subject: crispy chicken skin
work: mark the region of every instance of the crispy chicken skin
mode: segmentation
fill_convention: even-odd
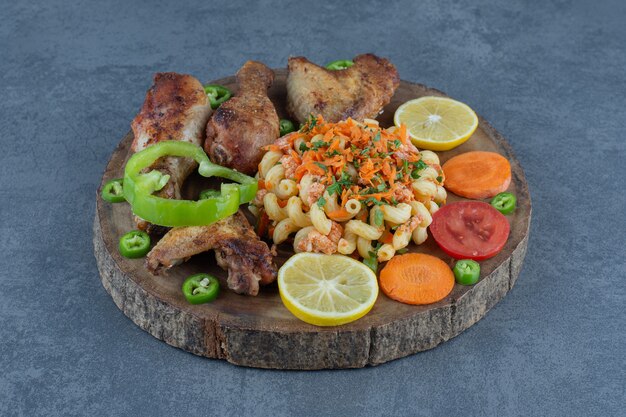
[[[170,230],[156,245],[147,256],[146,264],[148,269],[153,273],[157,273],[162,267],[169,268],[186,260],[193,255],[214,249],[218,266],[228,270],[228,287],[237,293],[257,296],[260,284],[264,285],[274,281],[277,271],[268,245],[259,239],[246,218],[241,212],[208,226],[181,227]]]
[[[134,139],[131,148],[132,152],[138,152],[155,143],[168,140],[186,141],[202,147],[205,136],[205,127],[211,112],[210,104],[202,85],[197,79],[192,76],[170,72],[155,74],[153,85],[148,91],[142,108],[131,124],[134,135]],[[164,188],[157,193],[160,197],[176,199],[180,199],[181,188],[184,181],[197,165],[195,161],[188,158],[169,157],[158,160],[151,168],[170,175],[170,179]],[[155,231],[163,228],[157,228],[140,219],[135,218],[139,228]]]
[[[214,163],[236,169],[250,175],[254,175],[264,152],[261,148],[274,142],[279,136],[279,119],[274,106],[267,95],[267,91],[273,82],[274,74],[269,68],[260,62],[247,61],[236,75],[238,87],[236,96],[225,102],[215,111],[206,128],[206,136],[205,149]]]
[[[356,120],[361,120],[365,118],[375,118],[385,105],[389,103],[395,91],[399,85],[399,77],[395,66],[386,59],[378,57],[372,54],[362,54],[353,59],[354,65],[348,69],[331,71],[317,65],[302,57],[292,57],[288,59],[287,98],[287,110],[299,123],[304,123],[310,114],[316,115],[321,114],[326,121],[337,122],[351,117]]]

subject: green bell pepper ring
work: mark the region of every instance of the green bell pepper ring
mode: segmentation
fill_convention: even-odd
[[[480,265],[476,261],[467,259],[457,261],[453,269],[454,274],[457,282],[462,285],[473,285],[479,280],[480,274]]]
[[[281,119],[279,123],[280,133],[281,137],[296,130],[293,122],[289,120],[285,119]]]
[[[498,194],[492,199],[491,204],[496,209],[501,213],[505,215],[512,213],[516,208],[516,197],[512,194],[507,192],[503,192]]]
[[[112,203],[117,203],[126,201],[123,195],[123,178],[111,180],[104,184],[101,191],[101,197],[106,201]]]
[[[348,68],[354,65],[354,62],[350,60],[336,60],[326,65],[326,69],[331,70],[343,70]]]
[[[148,234],[142,231],[135,230],[125,234],[120,238],[119,245],[119,251],[124,257],[133,259],[136,258],[140,258],[144,256],[149,252],[151,240]]]
[[[232,92],[227,88],[223,86],[213,84],[204,86],[204,90],[206,94],[209,99],[210,103],[212,109],[216,109],[224,102],[231,98]]]
[[[185,280],[182,286],[182,293],[190,304],[203,304],[215,300],[219,293],[219,281],[214,277],[205,273],[199,273],[201,274],[196,274],[189,277]]]
[[[201,191],[199,195],[199,200],[203,200],[208,198],[217,197],[220,195],[220,191],[218,190],[211,189],[207,189],[202,191]]]
[[[236,213],[240,204],[252,201],[256,194],[258,185],[257,180],[234,170],[211,163],[205,152],[199,147],[188,142],[172,141],[164,141],[153,145],[133,155],[126,164],[123,185],[124,196],[131,206],[133,213],[146,221],[156,225],[171,227],[208,225]],[[219,196],[213,196],[199,201],[166,199],[151,194],[163,188],[170,177],[155,170],[145,173],[141,173],[144,169],[150,166],[158,159],[166,156],[193,158],[199,165],[198,172],[205,177],[216,176],[232,180],[239,184],[222,184]]]

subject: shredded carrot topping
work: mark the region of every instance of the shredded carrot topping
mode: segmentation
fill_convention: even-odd
[[[279,139],[275,144],[267,146],[266,150],[278,151],[290,156],[297,165],[293,173],[293,179],[298,182],[305,175],[310,174],[316,176],[330,195],[336,194],[342,209],[349,199],[357,199],[367,206],[378,204],[397,204],[394,194],[398,190],[410,186],[413,170],[419,171],[425,167],[419,152],[408,138],[406,126],[402,125],[398,128],[383,129],[374,122],[363,123],[350,119],[334,123],[327,122],[320,116],[310,116],[302,128]],[[339,216],[345,214],[340,208],[335,214]],[[270,185],[265,182],[266,189]]]

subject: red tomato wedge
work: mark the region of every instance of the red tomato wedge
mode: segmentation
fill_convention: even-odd
[[[430,231],[437,244],[449,255],[457,259],[464,259],[483,260],[493,257],[502,250],[508,238],[510,227],[506,217],[497,210],[487,203],[475,201],[466,201],[446,204],[433,215],[433,220],[430,226]]]

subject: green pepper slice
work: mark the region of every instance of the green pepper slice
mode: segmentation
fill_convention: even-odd
[[[281,119],[279,123],[280,133],[281,137],[296,130],[293,122],[287,119]]]
[[[207,189],[202,191],[201,191],[199,195],[199,200],[202,200],[210,198],[219,197],[220,195],[220,191],[218,190],[211,189]]]
[[[479,280],[480,274],[480,265],[476,261],[468,259],[457,261],[453,269],[454,274],[457,282],[462,285],[473,285]]]
[[[216,109],[224,102],[231,98],[232,93],[227,87],[220,85],[212,84],[204,86],[204,90],[209,99],[210,103],[212,109]]]
[[[101,197],[106,201],[111,203],[115,203],[124,202],[125,200],[123,193],[123,178],[109,180],[102,188],[101,193]]]
[[[354,65],[354,62],[351,60],[336,60],[326,65],[326,69],[331,70],[343,70],[348,68]]]
[[[512,213],[516,208],[516,197],[511,193],[503,192],[498,194],[492,199],[491,204],[496,209],[501,213],[505,215]]]
[[[211,163],[203,149],[188,142],[172,141],[164,141],[153,145],[133,155],[126,164],[123,185],[124,196],[131,206],[133,213],[148,222],[156,225],[170,227],[208,225],[231,215],[238,211],[239,205],[252,201],[256,195],[258,184],[257,180],[234,170]],[[155,170],[142,174],[143,169],[150,167],[156,160],[166,156],[193,158],[199,165],[198,171],[203,177],[219,176],[239,183],[222,184],[219,196],[210,197],[199,201],[166,199],[151,194],[163,188],[170,177]]]
[[[120,238],[119,245],[119,251],[124,257],[133,259],[136,258],[140,258],[144,256],[149,252],[151,240],[148,234],[142,231],[134,230],[125,234]]]
[[[188,277],[184,282],[182,286],[182,293],[190,304],[203,304],[215,300],[219,293],[219,281],[214,277],[205,273],[200,273]]]

